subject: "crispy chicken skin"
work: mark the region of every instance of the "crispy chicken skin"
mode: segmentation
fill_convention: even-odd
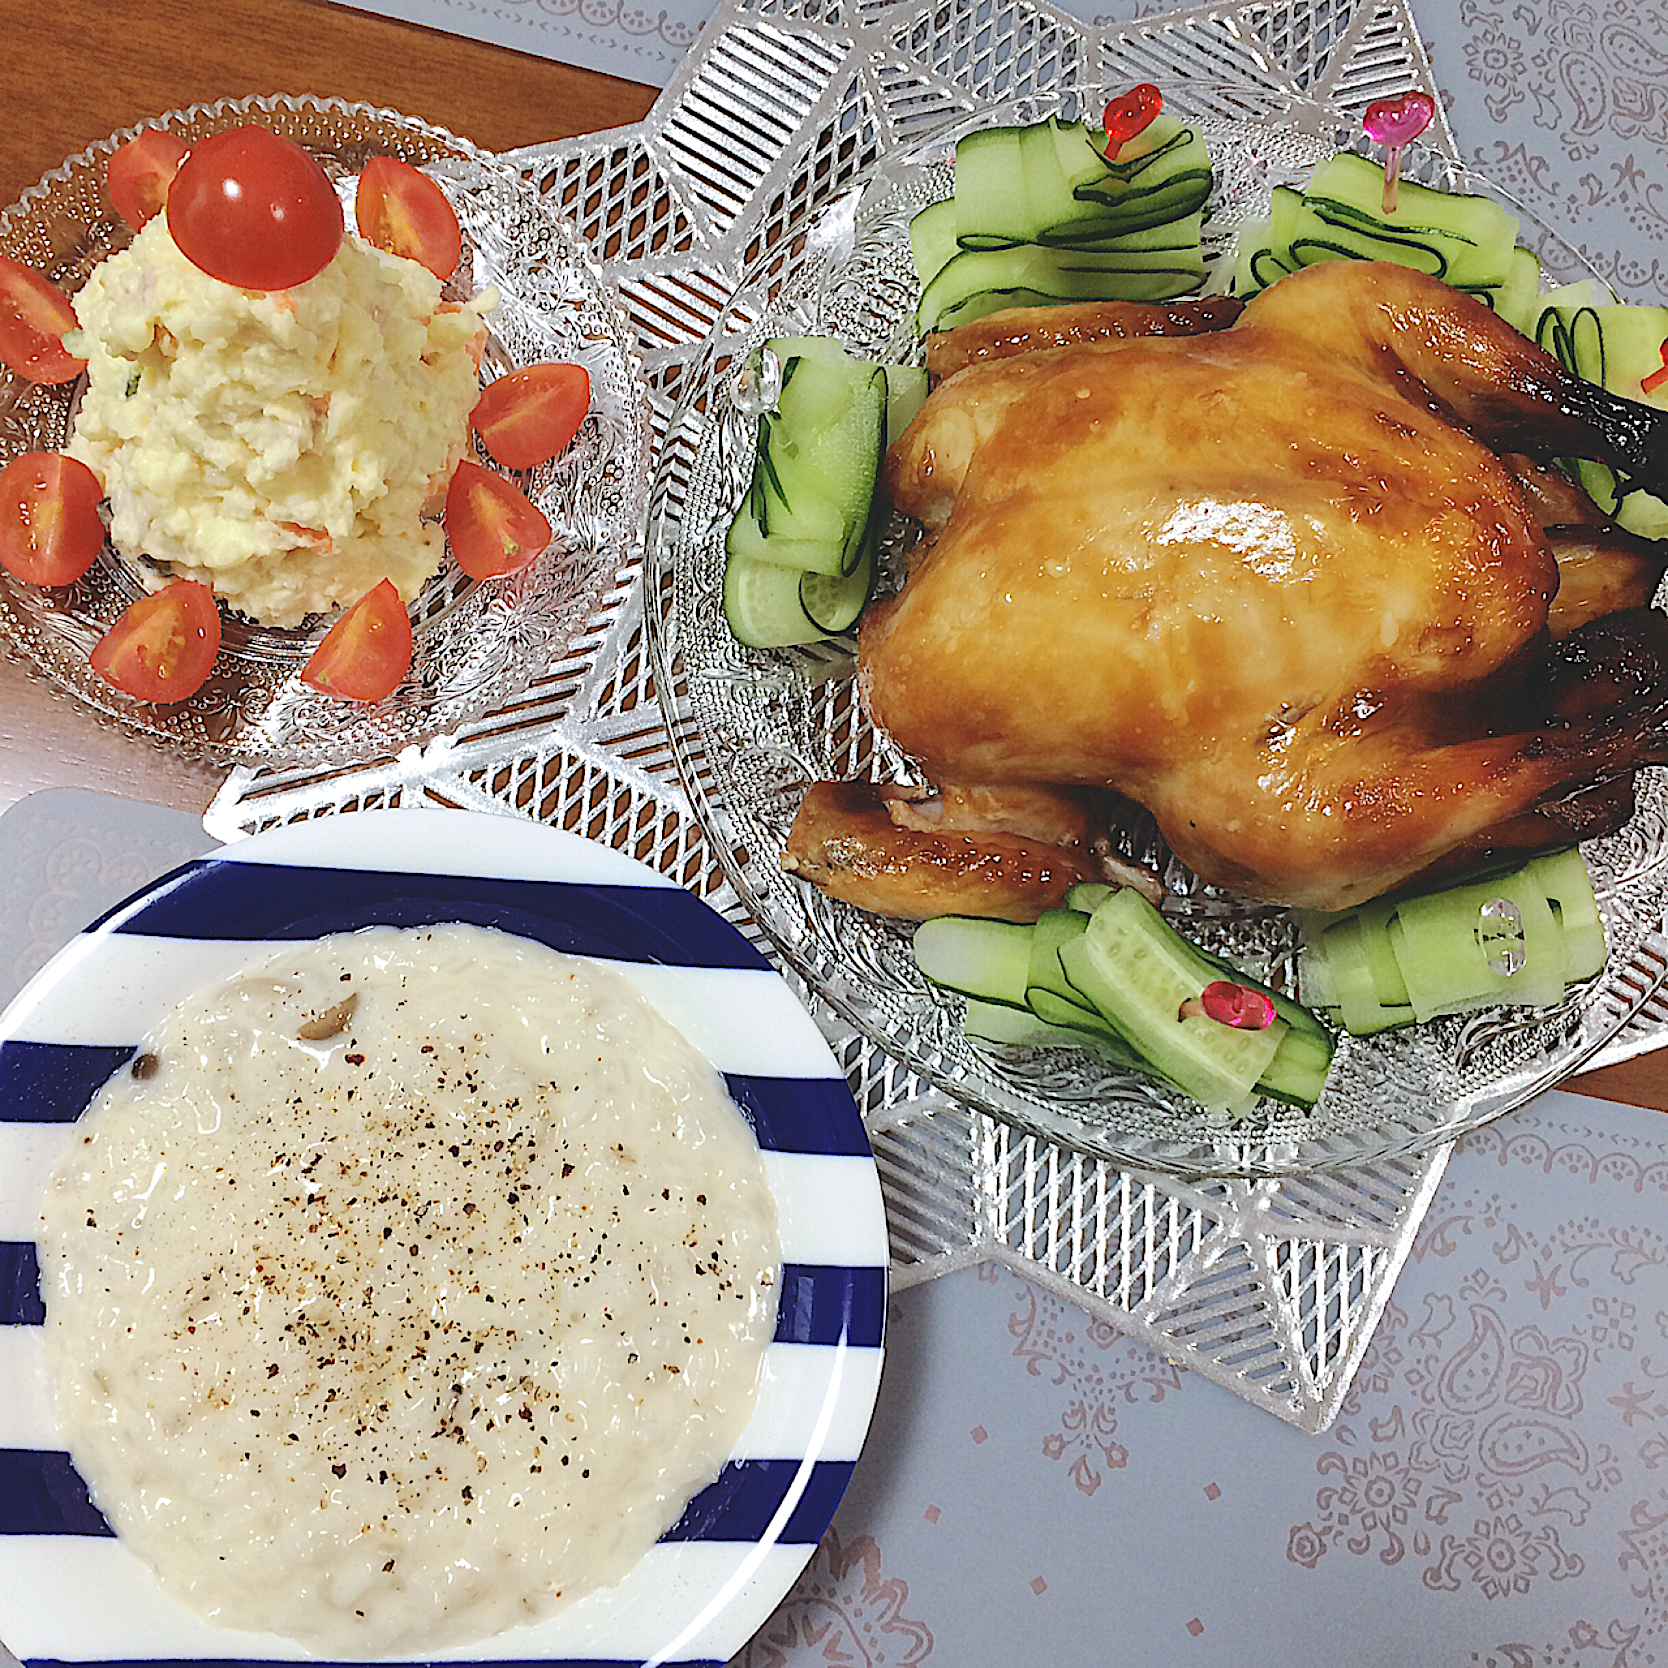
[[[1205,879],[1264,900],[1327,909],[1349,906],[1462,855],[1557,839],[1557,805],[1575,819],[1624,815],[1631,771],[1663,752],[1664,679],[1598,714],[1553,710],[1550,616],[1569,646],[1560,667],[1660,651],[1663,617],[1644,610],[1622,633],[1597,631],[1616,608],[1643,601],[1661,568],[1654,553],[1578,510],[1539,466],[1557,455],[1602,458],[1668,489],[1668,417],[1580,382],[1471,298],[1403,268],[1337,261],[1305,270],[1256,297],[1229,328],[1031,348],[1005,323],[1002,355],[980,355],[941,384],[887,458],[886,481],[897,507],[937,536],[899,594],[870,608],[859,639],[859,685],[873,717],[939,784],[1109,787],[1149,808],[1174,851]],[[1557,620],[1558,546],[1584,557],[1594,574]]]

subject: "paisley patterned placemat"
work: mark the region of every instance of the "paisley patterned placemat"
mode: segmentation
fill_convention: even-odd
[[[1334,1424],[1318,1438],[1282,1425],[1008,1269],[983,1264],[894,1299],[886,1375],[866,1457],[829,1533],[796,1589],[737,1661],[740,1668],[1077,1662],[1195,1664],[1200,1668],[1362,1668],[1473,1664],[1499,1668],[1642,1668],[1668,1661],[1668,1120],[1658,1113],[1553,1092],[1460,1144]]]

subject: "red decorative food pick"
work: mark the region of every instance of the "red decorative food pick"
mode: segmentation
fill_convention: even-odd
[[[1178,1019],[1201,1016],[1230,1027],[1256,1030],[1267,1029],[1276,1018],[1273,1001],[1264,993],[1229,981],[1215,981],[1206,987],[1200,997],[1183,1001],[1178,1010]]]
[[[1107,104],[1103,117],[1108,155],[1114,155],[1119,147],[1145,130],[1162,109],[1163,99],[1159,89],[1151,83],[1142,83]]]
[[[1661,367],[1645,376],[1641,382],[1641,390],[1646,394],[1652,394],[1668,380],[1668,340],[1664,340],[1659,347],[1659,355],[1663,362]]]
[[[1411,91],[1395,97],[1378,100],[1368,105],[1363,117],[1363,128],[1369,139],[1388,147],[1382,207],[1385,216],[1393,214],[1397,204],[1401,160],[1404,147],[1424,132],[1434,118],[1436,106],[1430,95],[1421,91]]]

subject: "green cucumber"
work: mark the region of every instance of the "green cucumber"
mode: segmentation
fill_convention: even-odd
[[[1520,873],[1441,893],[1402,900],[1389,923],[1389,937],[1417,1021],[1509,1002],[1548,1007],[1562,998],[1565,959],[1561,935],[1547,899]],[[1494,971],[1488,959],[1498,936],[1485,927],[1480,912],[1497,899],[1518,910],[1519,922],[1514,933],[1501,925],[1498,940],[1521,941],[1522,967],[1511,975]]]
[[[1212,169],[1207,149],[1198,132],[1173,114],[1161,113],[1138,135],[1126,143],[1108,160],[1104,177],[1077,187],[1074,195],[1085,202],[1098,204],[1106,209],[1117,230],[1132,231],[1182,217],[1204,206],[1212,184]]]
[[[1012,125],[978,130],[956,143],[954,162],[954,201],[957,244],[961,250],[1006,248],[1031,240],[1035,223],[1027,184],[1026,129]],[[1054,160],[1051,143],[1049,161]]]
[[[900,435],[924,405],[929,389],[928,372],[922,367],[897,364],[884,365],[886,396],[885,422],[886,442],[888,446]]]
[[[1198,249],[1160,250],[1057,250],[1028,245],[1007,249],[964,252],[951,260],[924,289],[916,314],[921,332],[954,327],[1005,307],[1087,300],[1157,301],[1171,299],[1197,289],[1204,277],[1203,253]]]
[[[1140,893],[1125,887],[1096,910],[1085,933],[1059,947],[1060,960],[1068,978],[1162,1076],[1210,1110],[1236,1114],[1248,1111],[1257,1099],[1257,1083],[1271,1064],[1287,1026],[1280,1019],[1261,1031],[1222,1025],[1204,1016],[1179,1017],[1180,1008],[1216,979],[1218,969],[1178,935]]]
[[[1089,915],[1117,889],[1110,882],[1081,881],[1068,886],[1064,901],[1067,908]]]
[[[1312,1108],[1320,1097],[1334,1054],[1334,1041],[1317,1023],[1316,1029],[1290,1027],[1281,1037],[1273,1058],[1259,1080],[1258,1091],[1261,1095],[1304,1109]]]
[[[1347,151],[1318,164],[1305,191],[1277,186],[1271,194],[1268,222],[1245,225],[1235,251],[1234,294],[1247,297],[1305,265],[1340,259],[1382,260],[1420,270],[1479,297],[1527,335],[1537,314],[1538,260],[1516,244],[1518,218],[1487,198],[1425,187],[1406,179],[1399,183],[1396,208],[1387,216],[1383,209],[1385,176],[1381,164]]]
[[[784,647],[807,643],[849,630],[871,594],[875,569],[875,482],[886,435],[889,382],[886,369],[851,359],[831,338],[776,338],[766,345],[782,362],[782,385],[776,411],[761,416],[749,491],[726,532],[723,606],[732,633],[749,648]]]
[[[1032,1047],[1084,1046],[1086,1040],[1082,1032],[1046,1023],[1029,1010],[968,997],[963,1028],[970,1039],[1009,1046]]]
[[[930,983],[963,995],[1019,1009],[1026,1009],[1026,984],[1031,954],[1032,930],[1030,926],[965,916],[939,916],[920,923],[913,937],[913,955],[919,969]]]
[[[1084,1013],[1093,1013],[1093,1007],[1067,980],[1058,953],[1063,944],[1082,935],[1089,925],[1089,914],[1069,908],[1044,911],[1032,928],[1031,950],[1026,979],[1026,1002],[1036,1010],[1035,997],[1039,991],[1075,1006]]]
[[[726,563],[723,585],[723,604],[727,625],[740,643],[755,648],[785,647],[809,644],[847,631],[855,624],[870,595],[874,569],[873,556],[865,557],[849,575],[831,576],[787,566],[777,562],[732,552]]]
[[[1381,900],[1335,915],[1301,914],[1302,953],[1300,975],[1303,997],[1320,1005],[1351,1033],[1359,1035],[1501,1003],[1548,1006],[1561,1000],[1568,985],[1593,976],[1605,963],[1604,933],[1588,874],[1577,850],[1539,856],[1520,866],[1430,893]],[[1509,974],[1497,970],[1506,946],[1521,952],[1522,966]],[[1516,924],[1485,907],[1503,899],[1516,911]]]
[[[1533,336],[1540,308],[1539,288],[1541,276],[1541,263],[1533,252],[1518,245],[1513,251],[1504,281],[1498,292],[1489,298],[1495,311],[1507,322],[1527,336]]]
[[[1567,985],[1590,979],[1604,968],[1608,956],[1605,932],[1588,871],[1577,847],[1543,855],[1532,860],[1528,870],[1547,898],[1562,931],[1565,951],[1564,981]]]
[[[1416,1017],[1409,1002],[1392,1003],[1383,998],[1375,981],[1359,915],[1349,914],[1340,919],[1309,918],[1305,925],[1304,956],[1300,964],[1300,994],[1305,1002],[1321,1009],[1352,1035],[1368,1035],[1414,1023]]]
[[[1558,290],[1544,299],[1533,333],[1537,343],[1573,372],[1616,395],[1668,410],[1668,387],[1646,392],[1642,382],[1662,367],[1661,343],[1668,337],[1668,306],[1582,302],[1582,297]],[[1648,539],[1668,538],[1668,502],[1639,488],[1605,464],[1583,459],[1564,462],[1599,507],[1627,530]]]
[[[956,205],[953,197],[930,205],[917,213],[909,223],[909,236],[912,256],[919,281],[923,290],[960,251],[956,235]]]

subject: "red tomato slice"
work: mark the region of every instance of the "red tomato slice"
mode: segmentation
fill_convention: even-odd
[[[385,579],[368,592],[331,626],[301,673],[304,682],[323,693],[362,702],[377,702],[387,697],[399,685],[410,668],[413,652],[413,634],[407,610],[391,580]]]
[[[245,289],[278,290],[298,285],[318,274],[335,255],[344,234],[343,209],[321,165],[298,144],[265,128],[248,126],[216,133],[192,145],[167,192],[165,211],[170,232],[185,257],[208,275]]]
[[[96,475],[82,462],[54,453],[26,453],[0,469],[0,565],[18,578],[35,585],[60,586],[71,584],[88,570],[104,545],[105,529],[97,511],[103,493]]]
[[[60,288],[34,270],[10,258],[0,257],[0,361],[26,380],[47,385],[71,381],[87,368],[85,359],[76,357],[63,348],[63,332],[76,328],[77,320],[69,299]]]
[[[553,531],[547,519],[511,481],[467,459],[459,464],[448,489],[445,510],[446,530],[457,565],[470,577],[484,579],[510,574],[531,563],[549,544]]]
[[[136,231],[162,209],[172,181],[188,148],[178,136],[158,129],[148,129],[116,150],[107,166],[107,188],[116,213]]]
[[[418,262],[443,281],[450,276],[462,258],[462,232],[454,209],[436,182],[412,165],[392,157],[380,156],[371,158],[361,171],[355,197],[355,216],[359,234],[377,248]]]
[[[590,380],[584,366],[568,363],[541,363],[501,376],[484,388],[470,419],[491,457],[508,468],[531,468],[554,457],[570,443],[589,410]]]
[[[200,582],[182,579],[133,603],[97,643],[90,656],[93,669],[120,691],[144,702],[171,703],[186,699],[202,686],[213,668],[222,637],[220,615],[211,590]]]

